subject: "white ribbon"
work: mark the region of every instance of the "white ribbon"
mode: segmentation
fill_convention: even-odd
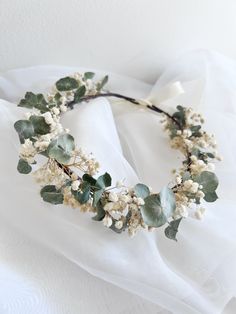
[[[150,105],[154,105],[158,106],[162,103],[166,101],[176,97],[185,92],[183,87],[181,83],[179,81],[175,81],[177,82],[174,82],[165,86],[159,90],[151,93],[147,98],[143,99],[140,100],[141,105],[146,106]],[[165,108],[162,105],[163,109]]]

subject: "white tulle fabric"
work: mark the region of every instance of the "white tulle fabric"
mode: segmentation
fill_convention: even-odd
[[[125,234],[117,235],[99,223],[92,221],[88,215],[63,206],[52,206],[43,202],[39,195],[39,188],[30,176],[24,176],[16,173],[18,139],[12,126],[14,122],[22,117],[23,110],[8,101],[16,102],[26,90],[44,91],[59,77],[76,69],[48,67],[12,71],[0,78],[1,98],[0,109],[0,133],[1,153],[0,171],[1,197],[0,216],[10,224],[24,231],[28,236],[64,256],[90,273],[156,304],[161,309],[180,314],[186,313],[213,314],[221,313],[230,299],[236,296],[236,231],[235,227],[236,215],[235,195],[236,117],[236,62],[216,54],[202,51],[189,54],[176,61],[162,74],[151,91],[154,94],[171,82],[181,81],[186,93],[159,105],[172,110],[178,104],[195,107],[205,115],[207,122],[206,127],[216,134],[219,144],[219,149],[224,158],[224,162],[217,164],[217,174],[220,180],[219,199],[216,203],[204,205],[207,209],[206,215],[202,223],[191,218],[182,222],[177,243],[166,239],[163,235],[163,228],[152,233],[141,232],[131,239]],[[141,181],[149,185],[156,191],[169,182],[172,169],[181,164],[180,154],[170,149],[167,137],[162,131],[159,121],[159,116],[130,104],[115,100],[111,106],[108,101],[99,99],[88,104],[81,104],[63,117],[63,124],[70,129],[78,145],[92,151],[102,166],[101,172],[109,171],[115,181],[124,178],[129,186]],[[139,89],[124,79],[111,75],[110,88],[127,94],[132,92],[135,97],[148,97],[148,85]]]

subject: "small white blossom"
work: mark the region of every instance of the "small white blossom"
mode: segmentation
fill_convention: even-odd
[[[112,224],[112,219],[109,215],[105,215],[104,219],[103,217],[103,222],[104,226],[108,227],[109,228]]]
[[[116,193],[112,192],[110,192],[109,195],[109,200],[112,202],[117,202],[118,201],[118,197]]]
[[[117,229],[121,229],[123,227],[123,223],[122,220],[118,220],[117,222],[116,220],[115,226]]]
[[[80,183],[80,181],[78,180],[76,180],[72,182],[71,186],[72,190],[77,191],[79,187]]]

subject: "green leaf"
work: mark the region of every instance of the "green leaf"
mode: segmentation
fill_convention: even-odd
[[[166,187],[165,187],[161,190],[160,194],[160,198],[161,204],[163,211],[164,215],[168,218],[172,216],[173,212],[174,212],[176,207],[175,200],[175,196],[173,192],[170,188]]]
[[[62,134],[64,135],[61,135],[56,139],[52,141],[49,145],[47,150],[48,154],[48,156],[55,159],[60,163],[65,164],[69,162],[71,157],[71,154],[75,147],[74,140],[74,139],[71,135],[67,134]]]
[[[91,175],[87,174],[84,174],[82,178],[83,180],[84,181],[89,183],[90,185],[95,186],[96,182],[96,178],[95,180]]]
[[[136,196],[144,199],[148,196],[150,195],[150,191],[148,187],[146,185],[139,183],[137,184],[136,184],[134,188],[134,193],[135,191]]]
[[[19,159],[19,161],[17,167],[18,172],[23,174],[27,174],[31,172],[32,168],[28,163],[28,162],[23,159]]]
[[[50,127],[46,122],[44,118],[45,117],[39,116],[34,115],[30,117],[29,120],[32,124],[34,129],[34,133],[40,135],[42,135],[50,133]]]
[[[210,158],[215,158],[215,155],[212,153],[208,153],[210,152],[206,153],[206,155]]]
[[[145,203],[141,208],[141,212],[144,222],[149,226],[155,227],[159,227],[165,224],[166,223],[168,218],[171,217],[175,209],[175,198],[174,194],[171,189],[170,189],[166,187],[161,190],[160,194],[154,194],[149,196],[144,199]]]
[[[209,192],[205,194],[204,199],[206,202],[213,202],[217,200],[218,198],[217,194],[215,193],[217,192]]]
[[[97,91],[101,91],[103,88],[107,83],[109,78],[107,74],[102,80],[102,81],[97,84]]]
[[[141,213],[144,221],[148,226],[155,227],[159,227],[166,223],[167,221],[162,209],[159,195],[158,194],[154,194],[145,198],[145,203],[141,208]]]
[[[103,194],[104,190],[105,189],[100,189],[95,191],[94,190],[93,199],[93,206],[95,207],[100,200]]]
[[[207,171],[203,171],[202,173],[194,178],[194,181],[198,182],[198,183],[204,187],[202,189],[205,194],[206,194],[210,192],[214,192],[217,189],[218,185],[218,179],[214,173],[212,172]]]
[[[48,185],[46,186],[45,186],[41,189],[40,194],[44,201],[55,205],[63,203],[64,197],[60,190],[58,190],[57,191],[56,186],[52,185]]]
[[[106,171],[106,173],[102,175],[99,177],[98,178],[96,182],[96,186],[100,188],[105,188],[111,186],[112,179],[111,178],[110,173],[109,175]]]
[[[94,77],[95,73],[93,72],[85,72],[84,74],[84,78],[85,80],[90,79],[92,79]]]
[[[66,77],[62,78],[56,82],[56,86],[59,91],[68,91],[78,88],[78,84],[77,80],[71,77]]]
[[[15,122],[14,127],[19,136],[20,142],[23,143],[24,143],[24,140],[32,137],[33,135],[34,137],[34,128],[31,122],[32,121],[24,120],[19,120]]]
[[[178,111],[173,114],[173,116],[179,123],[182,128],[185,126],[185,108],[181,106],[177,106]]]
[[[86,184],[83,188],[82,192],[78,191],[73,191],[72,189],[72,193],[77,201],[81,204],[85,204],[89,200],[90,196],[90,185],[88,184]]]
[[[74,100],[75,102],[79,102],[81,98],[85,95],[86,91],[86,87],[83,85],[79,87],[76,91],[74,95]]]
[[[165,229],[165,234],[167,238],[177,241],[176,237],[176,233],[177,235],[179,225],[182,219],[183,218],[179,218],[179,219],[171,221],[168,227],[166,228]]]
[[[27,92],[24,99],[22,99],[18,105],[18,106],[33,109],[31,108],[36,108],[42,112],[43,113],[49,110],[47,106],[48,104],[43,95],[44,94],[35,94],[31,92]]]
[[[102,203],[99,201],[96,207],[97,211],[97,214],[93,217],[91,218],[96,221],[101,221],[105,216],[105,212],[103,208]]]

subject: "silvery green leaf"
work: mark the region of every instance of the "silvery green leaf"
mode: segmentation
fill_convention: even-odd
[[[23,143],[24,143],[24,140],[32,137],[33,135],[34,137],[34,128],[31,122],[32,121],[26,120],[19,120],[15,122],[14,127],[17,132],[19,136],[20,142]]]
[[[47,185],[41,189],[40,194],[44,201],[55,205],[63,203],[64,197],[60,190],[57,190],[55,186],[53,185]]]
[[[84,181],[89,183],[90,185],[95,186],[96,182],[96,178],[95,180],[91,175],[87,174],[84,174],[82,178],[83,180]]]
[[[218,179],[214,173],[209,171],[203,171],[202,173],[194,178],[195,179],[193,180],[197,182],[204,187],[202,189],[205,194],[206,194],[210,192],[213,192],[217,189],[218,185]]]
[[[104,190],[105,189],[98,189],[100,190],[95,190],[93,196],[93,206],[96,206],[97,204],[100,200],[103,194]]]
[[[101,82],[97,84],[97,91],[101,91],[103,88],[107,83],[109,78],[107,74],[102,80]]]
[[[100,188],[105,188],[111,186],[112,179],[111,178],[110,173],[109,175],[106,171],[106,173],[102,175],[99,177],[98,178],[96,182],[96,186]]]
[[[72,193],[77,201],[81,204],[85,204],[89,200],[90,196],[90,185],[88,184],[83,188],[82,192],[78,191],[72,191]]]
[[[66,164],[70,161],[72,151],[74,150],[75,146],[74,142],[74,138],[70,135],[68,134],[65,134],[61,135],[56,139],[52,141],[49,145],[47,150],[49,157],[56,159],[59,163]]]
[[[148,187],[146,185],[139,183],[135,185],[134,189],[136,196],[144,199],[145,198],[150,195],[150,191]]]
[[[66,77],[62,78],[56,82],[56,86],[59,91],[68,91],[78,88],[78,84],[77,80],[71,77]]]
[[[94,77],[95,73],[93,72],[85,72],[84,74],[84,78],[85,80],[90,79],[92,79]]]
[[[160,200],[163,211],[163,212],[166,217],[167,218],[171,217],[176,207],[175,198],[175,196],[173,192],[170,188],[166,187],[163,187],[160,193]]]
[[[176,233],[177,235],[179,225],[182,219],[183,218],[179,218],[179,219],[171,221],[168,227],[165,228],[165,234],[167,238],[177,241],[176,237]]]
[[[96,206],[97,212],[97,214],[93,217],[91,218],[96,221],[100,221],[104,218],[105,214],[105,212],[102,205],[100,201],[99,201]]]
[[[23,174],[27,174],[31,172],[32,168],[28,163],[28,162],[23,159],[19,159],[19,161],[17,167],[18,172]]]
[[[213,202],[217,200],[218,198],[217,194],[215,193],[217,192],[209,192],[205,194],[204,199],[206,202]]]
[[[29,120],[32,124],[34,129],[34,133],[40,135],[42,135],[50,133],[50,127],[46,122],[44,118],[45,117],[40,116],[32,115]]]
[[[161,190],[160,194],[156,194],[150,195],[144,199],[145,203],[141,208],[141,212],[144,222],[149,226],[155,227],[159,227],[165,224],[166,223],[168,218],[171,217],[174,211],[176,206],[175,203],[175,197],[173,191],[167,187],[166,187]]]
[[[48,111],[47,102],[44,97],[43,94],[35,94],[31,92],[27,92],[25,95],[25,98],[21,100],[18,106],[22,107],[31,108],[29,109],[36,108],[42,112],[44,112]]]
[[[85,95],[86,91],[86,87],[83,85],[79,87],[76,91],[74,95],[74,100],[75,102],[79,102],[81,98]]]
[[[155,227],[159,227],[163,225],[167,222],[167,219],[164,213],[163,214],[163,209],[161,205],[160,196],[157,194],[153,194],[145,198],[145,204],[141,207],[141,211],[142,217],[144,221],[148,226]]]

